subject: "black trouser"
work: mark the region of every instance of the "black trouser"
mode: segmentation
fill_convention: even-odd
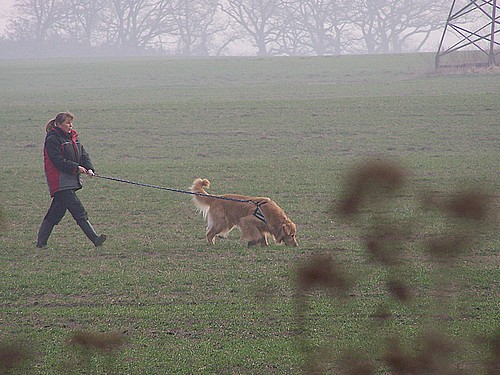
[[[49,237],[52,231],[53,227],[59,223],[65,215],[67,209],[73,217],[88,238],[93,242],[95,246],[101,246],[106,239],[106,235],[98,235],[88,220],[87,212],[78,198],[74,190],[66,190],[54,194],[53,199],[48,211],[43,220],[38,233],[37,244],[37,248],[45,248]]]
[[[47,213],[43,219],[46,220],[52,225],[56,225],[62,220],[65,215],[67,209],[71,214],[75,221],[88,220],[88,216],[86,211],[83,205],[77,196],[75,190],[64,190],[54,194],[52,202]]]

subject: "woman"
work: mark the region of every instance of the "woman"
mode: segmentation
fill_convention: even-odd
[[[68,112],[58,113],[55,118],[49,121],[46,126],[46,135],[44,149],[44,161],[45,173],[52,201],[51,205],[41,224],[38,234],[37,248],[46,248],[48,239],[54,226],[60,222],[68,210],[88,238],[97,246],[101,246],[106,239],[106,235],[98,236],[88,219],[87,212],[77,196],[75,191],[82,188],[80,174],[94,175],[94,168],[88,154],[78,139],[78,134],[73,128],[74,115]]]

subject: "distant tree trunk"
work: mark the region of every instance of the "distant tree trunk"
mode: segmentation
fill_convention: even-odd
[[[350,16],[350,20],[362,36],[367,53],[381,53],[400,52],[404,50],[409,50],[409,41],[413,38],[421,37],[426,38],[434,31],[440,29],[446,23],[447,6],[434,0],[352,0],[352,6],[355,12]]]
[[[276,52],[276,43],[283,31],[284,23],[282,16],[282,2],[279,0],[229,0],[220,2],[220,7],[222,11],[229,16],[231,20],[235,23],[251,37],[253,43],[257,49],[257,56],[267,56]]]
[[[69,15],[63,27],[67,32],[70,38],[77,41],[85,46],[90,47],[94,44],[92,39],[97,39],[101,28],[106,22],[105,15],[109,2],[108,0],[68,0],[67,4]]]
[[[172,29],[167,32],[176,37],[178,42],[176,53],[188,56],[193,55],[208,55],[213,37],[224,28],[217,23],[218,4],[217,0],[204,0],[194,1],[176,0],[171,3],[170,13],[172,20]]]
[[[290,13],[293,20],[290,24],[289,32],[293,30],[293,35],[301,35],[301,41],[305,47],[316,55],[324,55],[328,54],[339,55],[344,49],[344,44],[347,43],[350,26],[347,21],[347,14],[350,4],[350,0],[296,0],[292,1],[285,1],[290,7]]]
[[[122,52],[131,53],[143,50],[152,45],[154,40],[162,35],[165,31],[169,29],[168,20],[169,12],[168,12],[170,0],[112,0],[112,5],[109,24],[115,36],[115,44]]]

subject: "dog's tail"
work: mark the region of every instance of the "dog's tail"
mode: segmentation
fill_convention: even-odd
[[[210,188],[210,181],[207,179],[206,179],[199,178],[195,179],[191,187],[191,191],[194,192],[204,194],[208,194],[205,190],[205,188]]]
[[[197,209],[202,213],[204,218],[207,219],[208,214],[208,210],[210,209],[209,198],[198,195],[193,195],[193,202]],[[197,178],[191,186],[191,191],[194,193],[205,194],[209,194],[204,190],[210,187],[210,182],[205,178]]]
[[[209,203],[210,198],[197,195],[193,195],[193,202],[198,210],[202,213],[205,219],[207,219],[208,212],[210,208]],[[210,187],[210,181],[207,179],[198,178],[194,180],[194,181],[191,187],[191,192],[195,193],[204,194],[208,194],[204,189]]]

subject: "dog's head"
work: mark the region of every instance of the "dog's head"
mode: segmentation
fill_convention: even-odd
[[[287,219],[282,225],[279,232],[277,237],[276,238],[276,242],[279,243],[285,243],[285,245],[294,247],[298,246],[298,244],[296,238],[296,226],[291,220]]]

